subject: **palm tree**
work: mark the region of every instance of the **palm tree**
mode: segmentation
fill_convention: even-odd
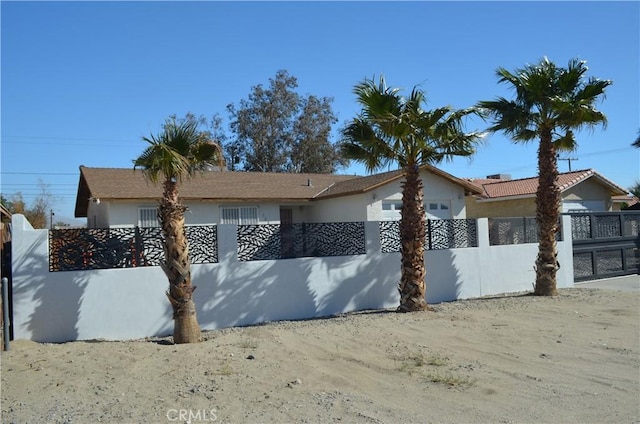
[[[198,131],[198,123],[193,119],[188,119],[178,122],[174,117],[165,121],[162,132],[158,136],[142,137],[149,145],[138,158],[134,160],[134,169],[140,169],[151,182],[157,183],[161,177],[163,181],[163,195],[158,208],[158,217],[164,239],[165,262],[160,264],[169,281],[169,289],[166,293],[173,309],[174,329],[174,343],[192,343],[201,341],[201,334],[197,319],[193,293],[196,287],[191,284],[189,252],[184,225],[184,214],[186,207],[179,201],[178,184],[186,177],[192,177],[198,171],[203,171],[214,162],[221,163],[222,151],[218,145],[209,141],[205,135]]]
[[[482,138],[480,133],[463,133],[462,118],[475,111],[473,109],[457,110],[447,107],[426,111],[421,108],[426,102],[424,92],[415,86],[408,99],[399,94],[399,89],[387,87],[384,78],[380,77],[378,84],[368,78],[354,87],[358,102],[362,107],[362,112],[342,130],[341,150],[345,157],[364,163],[369,173],[395,162],[404,170],[400,227],[401,255],[401,280],[398,287],[400,298],[399,312],[427,310],[424,257],[424,248],[426,225],[423,201],[423,185],[420,175],[420,165],[435,164],[455,156],[471,156],[475,151],[475,144]]]
[[[606,125],[606,116],[595,108],[596,101],[604,97],[605,88],[613,82],[594,78],[585,79],[586,62],[573,59],[569,61],[567,68],[559,67],[545,57],[536,65],[528,65],[512,73],[503,68],[497,68],[498,83],[505,83],[515,90],[515,101],[500,97],[493,101],[482,101],[477,104],[484,116],[492,119],[491,132],[502,131],[516,143],[526,143],[539,139],[538,154],[539,183],[536,194],[536,219],[538,224],[539,252],[535,263],[536,277],[534,295],[557,296],[556,273],[560,266],[557,260],[556,234],[559,229],[559,220],[561,199],[558,184],[557,152],[576,150],[577,144],[573,132],[586,128],[592,129],[599,124]]]

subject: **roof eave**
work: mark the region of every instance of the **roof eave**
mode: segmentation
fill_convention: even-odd
[[[475,197],[477,202],[483,203],[487,202],[491,202],[511,200],[517,200],[535,198],[535,194],[527,194],[523,195],[502,196],[496,197],[485,197],[479,196]]]

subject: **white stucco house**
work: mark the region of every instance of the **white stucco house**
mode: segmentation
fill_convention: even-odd
[[[181,200],[188,208],[185,217],[187,225],[343,222],[395,220],[400,219],[401,184],[404,179],[403,171],[399,170],[365,176],[325,174],[300,174],[241,172],[219,170],[204,172],[182,182],[179,188]],[[87,218],[87,228],[148,227],[157,225],[156,210],[162,191],[161,184],[155,185],[146,180],[141,171],[130,169],[81,167],[75,209],[76,218]],[[425,165],[420,168],[424,186],[425,210],[429,219],[466,219],[465,196],[481,194],[481,189],[470,182],[453,176],[433,166]]]

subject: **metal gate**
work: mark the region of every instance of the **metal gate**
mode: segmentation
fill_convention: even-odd
[[[580,213],[571,213],[573,247],[574,281],[584,281],[624,275],[640,274],[640,211],[623,211],[621,212]]]

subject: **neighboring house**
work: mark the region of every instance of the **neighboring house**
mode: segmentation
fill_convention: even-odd
[[[520,217],[535,216],[536,212],[535,200],[538,183],[538,177],[518,179],[512,179],[507,175],[500,174],[481,179],[467,179],[483,191],[481,195],[470,196],[466,198],[467,217],[471,218],[486,217]],[[627,196],[627,190],[620,187],[592,169],[561,173],[558,178],[562,199],[561,212],[598,212],[620,210],[620,205],[616,201],[617,196]]]
[[[363,177],[331,174],[298,174],[220,171],[205,172],[182,182],[179,188],[181,200],[188,208],[185,218],[187,225],[225,223],[240,224],[273,223],[332,222],[396,220],[400,218],[402,171],[398,170]],[[161,184],[155,185],[145,180],[142,172],[131,169],[93,168],[81,166],[75,210],[76,218],[86,217],[88,228],[157,226],[156,209],[162,194]],[[453,176],[433,166],[426,165],[420,168],[424,186],[425,208],[429,219],[466,218],[465,197],[470,194],[480,195],[482,190],[470,182]]]
[[[613,205],[613,211],[626,210],[640,210],[640,200],[639,198],[631,194],[627,195],[624,195],[612,197]]]

